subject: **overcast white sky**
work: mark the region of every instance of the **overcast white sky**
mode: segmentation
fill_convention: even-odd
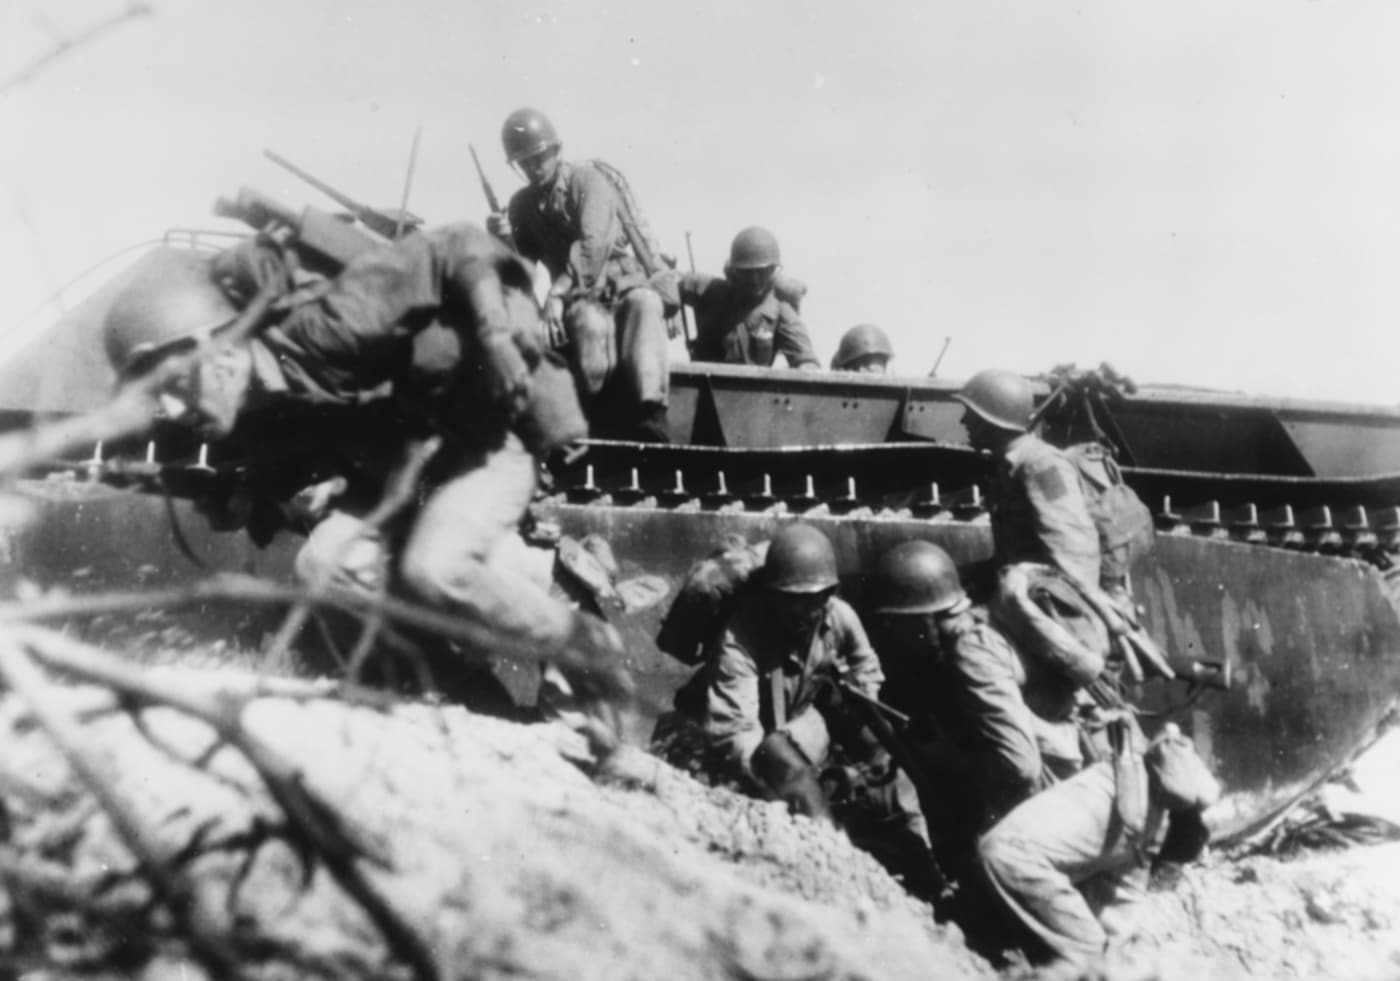
[[[1400,5],[1390,0],[1181,0],[1152,4],[1102,0],[895,0],[860,4],[830,0],[707,0],[703,3],[383,0],[151,0],[152,12],[61,58],[0,97],[0,345],[53,319],[44,297],[98,260],[173,225],[219,226],[208,214],[214,198],[247,183],[295,204],[329,203],[261,158],[269,147],[373,204],[397,204],[415,127],[424,127],[410,208],[436,222],[485,216],[467,145],[474,142],[502,196],[519,185],[500,155],[499,124],[512,109],[533,104],[555,119],[570,157],[600,156],[626,171],[665,248],[682,256],[689,229],[701,269],[718,272],[734,232],[747,224],[767,224],[782,241],[787,268],[811,284],[804,312],[824,359],[847,326],[868,319],[892,333],[904,371],[926,374],[946,336],[953,340],[940,374],[959,378],[993,364],[1027,372],[1106,360],[1140,380],[1194,384],[1264,394],[1396,404],[1400,317]],[[0,1],[0,80],[11,77],[65,35],[121,10],[126,0]]]

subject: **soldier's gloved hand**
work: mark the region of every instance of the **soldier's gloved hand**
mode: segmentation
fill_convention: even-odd
[[[529,369],[517,345],[507,332],[498,331],[487,335],[481,345],[481,379],[486,397],[491,405],[505,414],[512,421],[524,410],[528,396]]]
[[[494,212],[486,218],[486,229],[494,236],[500,239],[508,245],[513,244],[513,229],[506,213],[502,212]]]

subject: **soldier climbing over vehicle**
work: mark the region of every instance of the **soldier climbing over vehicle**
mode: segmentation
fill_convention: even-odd
[[[679,309],[683,303],[694,308],[696,319],[696,336],[690,351],[693,361],[772,366],[780,354],[792,368],[817,369],[821,365],[798,310],[806,285],[781,273],[781,254],[777,238],[766,228],[751,226],[740,231],[733,240],[723,277],[694,273],[687,274],[665,271],[651,280],[669,309]]]

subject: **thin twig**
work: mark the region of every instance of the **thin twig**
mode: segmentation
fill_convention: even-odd
[[[0,604],[0,623],[39,622],[143,611],[151,608],[174,609],[200,605],[213,600],[277,605],[302,601],[361,615],[377,611],[393,622],[470,644],[479,642],[479,632],[459,617],[392,596],[366,594],[350,590],[328,589],[320,593],[241,574],[221,573],[184,587],[144,592],[116,592],[87,596],[48,597],[32,601]],[[627,696],[631,693],[618,666],[598,663],[568,648],[545,657],[542,653],[497,652],[499,656],[530,664],[548,660],[566,670],[571,669],[588,676],[604,695]]]
[[[82,30],[70,37],[58,39],[52,48],[33,61],[19,72],[0,84],[0,95],[30,80],[49,64],[124,22],[148,15],[151,11],[150,5],[139,1],[128,4],[127,8]]]

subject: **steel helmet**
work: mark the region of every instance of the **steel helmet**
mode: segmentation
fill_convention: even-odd
[[[211,278],[211,257],[198,251],[163,246],[151,251],[138,262],[128,280],[107,311],[103,324],[103,340],[107,358],[120,377],[136,374],[151,366],[161,355],[233,321],[238,311]]]
[[[831,364],[832,370],[840,370],[859,359],[869,356],[882,356],[887,360],[893,356],[893,349],[887,334],[879,327],[873,324],[865,323],[852,327],[843,335]]]
[[[811,594],[833,589],[839,584],[834,550],[828,538],[816,528],[808,524],[798,523],[784,528],[770,542],[763,569],[764,581],[770,588],[787,593]]]
[[[511,113],[506,119],[502,128],[502,142],[508,162],[512,164],[546,150],[559,147],[561,142],[554,126],[544,114],[533,108],[522,108]]]
[[[956,565],[948,554],[940,547],[927,541],[915,540],[902,543],[884,553],[877,562],[868,593],[872,598],[874,611],[881,614],[912,614],[945,612],[960,603],[965,597]]]
[[[1033,407],[1032,389],[1028,380],[1013,372],[989,368],[975,374],[954,397],[988,423],[999,428],[1016,432],[1027,432]]]
[[[751,226],[740,231],[733,240],[728,264],[730,268],[741,269],[758,269],[776,266],[781,263],[779,245],[774,235],[766,229],[758,226]]]

